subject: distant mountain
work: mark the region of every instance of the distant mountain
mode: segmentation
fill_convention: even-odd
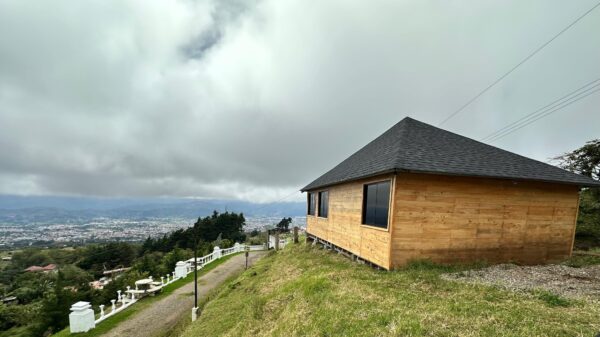
[[[90,197],[24,196],[0,195],[0,223],[14,223],[23,224],[32,223],[81,222],[100,217],[109,218],[143,219],[154,218],[194,218],[211,214],[215,210],[222,212],[226,211],[241,212],[250,217],[264,216],[285,217],[301,216],[305,214],[305,204],[301,202],[282,202],[261,204],[235,200],[197,199],[171,198],[102,198]]]

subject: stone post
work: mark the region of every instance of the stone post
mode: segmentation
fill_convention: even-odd
[[[165,277],[161,276],[161,286],[164,286],[165,282],[164,284],[164,278]]]
[[[174,275],[178,278],[184,278],[187,274],[187,267],[185,262],[183,261],[178,261],[176,264]]]
[[[168,284],[169,282],[169,274],[166,274],[166,278]]]
[[[80,301],[72,305],[71,311],[69,318],[70,333],[85,332],[95,328],[95,318],[94,313],[89,302]]]
[[[215,246],[213,250],[213,253],[214,259],[218,259],[221,258],[222,254],[221,256],[221,251],[220,247],[216,246]]]
[[[116,300],[114,299],[112,299],[111,302],[112,305],[111,306],[112,308],[111,313],[114,313],[116,310],[116,306],[115,304]]]
[[[192,322],[196,321],[197,319],[197,312],[198,308],[197,307],[193,307],[192,310]]]
[[[103,318],[105,315],[104,309],[105,305],[101,304],[103,305],[99,305],[100,311],[100,318]]]
[[[276,232],[275,235],[275,248],[274,246],[275,251],[278,251],[279,249],[279,232]]]
[[[119,290],[117,291],[118,295],[118,302],[122,302],[120,303],[124,302],[122,300],[121,292],[123,291]]]
[[[131,294],[129,294],[131,286],[130,288],[130,286],[126,286],[127,290],[123,296],[124,302],[129,302],[129,295]]]

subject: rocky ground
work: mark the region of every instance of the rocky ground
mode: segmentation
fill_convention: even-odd
[[[473,283],[480,283],[498,286],[515,291],[529,291],[542,289],[564,297],[576,299],[584,299],[600,301],[600,265],[596,265],[579,268],[575,268],[563,265],[520,266],[512,264],[501,264],[478,270],[467,271],[443,275],[444,279]]]

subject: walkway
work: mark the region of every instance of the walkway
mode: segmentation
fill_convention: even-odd
[[[191,310],[194,301],[193,294],[194,287],[192,281],[176,290],[168,296],[155,303],[149,307],[135,314],[134,316],[123,322],[102,336],[103,337],[118,337],[122,336],[135,337],[151,337],[163,332],[167,331],[174,327],[181,318],[185,315],[191,315]],[[210,291],[215,288],[231,276],[244,269],[245,263],[245,255],[239,253],[198,279],[199,300]],[[250,265],[263,256],[265,252],[250,252],[249,261]]]

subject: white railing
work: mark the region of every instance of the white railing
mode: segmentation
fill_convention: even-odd
[[[84,332],[94,328],[95,325],[124,310],[138,301],[142,296],[160,291],[165,286],[185,277],[193,271],[195,265],[197,270],[201,269],[206,265],[222,257],[233,254],[245,251],[252,251],[265,250],[265,245],[244,245],[237,243],[232,247],[224,249],[218,247],[214,247],[213,252],[205,256],[198,257],[195,264],[194,257],[186,261],[178,261],[173,273],[165,275],[167,277],[162,277],[160,282],[154,282],[150,276],[150,288],[146,290],[139,290],[137,285],[134,290],[127,286],[127,291],[117,290],[117,299],[111,300],[111,312],[105,313],[105,305],[99,305],[99,315],[96,319],[94,312],[91,308],[89,302],[78,302],[71,307],[71,313],[69,317],[71,333],[78,332]],[[140,296],[136,299],[136,294]]]

